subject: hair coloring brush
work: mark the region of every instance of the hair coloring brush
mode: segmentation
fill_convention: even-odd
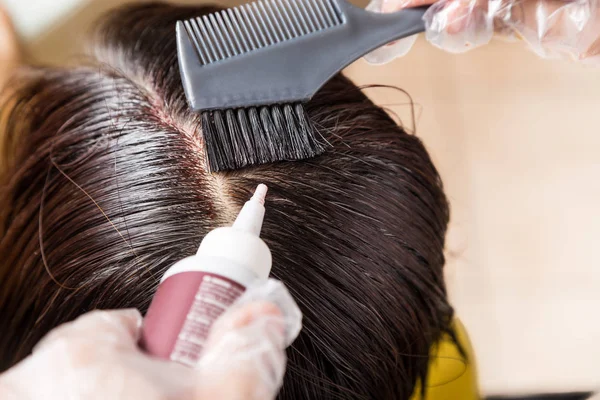
[[[350,63],[386,43],[424,31],[422,16],[427,8],[415,8],[389,14],[376,14],[354,6],[342,0],[263,0],[177,23],[178,58],[185,93],[192,110],[202,112],[202,124],[206,150],[210,171],[239,169],[246,166],[285,160],[298,160],[313,157],[324,152],[325,145],[312,126],[302,104],[310,99],[325,82]]]

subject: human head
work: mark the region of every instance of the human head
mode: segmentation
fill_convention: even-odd
[[[35,343],[52,328],[91,309],[137,307],[145,313],[162,273],[176,261],[193,254],[202,238],[210,229],[230,223],[258,183],[268,184],[267,211],[262,236],[274,255],[272,275],[285,283],[304,313],[304,329],[288,353],[290,361],[280,399],[407,399],[427,369],[429,348],[449,327],[453,312],[448,303],[442,274],[444,237],[448,220],[448,207],[437,172],[420,140],[406,132],[345,77],[336,75],[307,105],[307,113],[331,147],[320,157],[299,162],[282,162],[225,173],[209,174],[204,163],[200,117],[188,109],[181,86],[176,56],[174,22],[217,10],[211,7],[179,7],[155,3],[123,7],[104,18],[90,41],[93,56],[83,65],[67,68],[28,67],[7,94],[0,115],[0,317],[4,331],[0,338],[0,357],[3,370],[28,354]]]

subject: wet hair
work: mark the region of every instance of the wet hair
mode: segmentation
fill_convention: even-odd
[[[267,212],[262,235],[274,255],[272,275],[285,283],[304,313],[304,329],[288,352],[289,364],[280,399],[407,399],[427,372],[429,348],[450,328],[453,312],[448,302],[443,277],[443,247],[449,212],[441,181],[422,142],[399,126],[344,76],[335,76],[306,106],[315,127],[331,145],[324,155],[304,161],[274,163],[226,173],[208,174],[203,153],[201,117],[188,109],[179,78],[174,31],[174,22],[217,10],[209,7],[185,7],[155,3],[123,7],[106,16],[90,40],[92,56],[79,66],[67,68],[27,67],[4,96],[0,119],[0,369],[6,369],[29,354],[34,345],[47,331],[92,309],[136,307],[145,313],[162,274],[175,262],[194,253],[203,236],[212,228],[229,224],[259,182],[268,184]]]

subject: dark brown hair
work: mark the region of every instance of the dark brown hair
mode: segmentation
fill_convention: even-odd
[[[175,262],[194,253],[202,237],[211,229],[231,222],[258,183],[264,182],[270,187],[263,236],[274,256],[272,275],[286,284],[304,312],[304,329],[289,351],[289,365],[280,399],[408,399],[419,379],[426,376],[430,346],[448,330],[452,317],[442,276],[444,237],[448,220],[448,207],[439,177],[420,139],[408,134],[347,79],[336,75],[306,107],[315,126],[333,146],[323,156],[300,162],[283,162],[226,173],[208,174],[205,167],[199,116],[188,110],[180,82],[176,57],[174,22],[216,10],[148,3],[119,9],[105,18],[90,42],[94,53],[87,65],[64,69],[29,67],[5,97],[0,116],[0,348],[0,371],[26,356],[37,341],[52,328],[94,308],[136,307],[145,312],[162,273]]]

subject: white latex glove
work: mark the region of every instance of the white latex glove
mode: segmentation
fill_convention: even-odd
[[[424,15],[427,40],[435,46],[452,53],[461,53],[473,48],[489,43],[495,33],[508,39],[523,39],[535,53],[544,58],[556,58],[565,57],[588,63],[600,64],[600,0],[441,0],[432,5]],[[385,63],[408,52],[415,41],[414,37],[401,40],[394,44],[385,46],[364,57],[371,63],[376,64]],[[393,12],[405,8],[431,4],[433,0],[372,0],[367,9],[378,12]]]
[[[151,357],[143,353],[137,346],[142,319],[138,310],[94,311],[53,330],[35,347],[33,354],[0,376],[0,398],[4,400],[42,399],[47,400],[103,399],[184,400],[274,399],[282,383],[286,363],[285,348],[295,339],[301,328],[301,313],[285,287],[278,281],[270,280],[260,286],[249,288],[233,307],[214,324],[201,359],[196,369]]]

